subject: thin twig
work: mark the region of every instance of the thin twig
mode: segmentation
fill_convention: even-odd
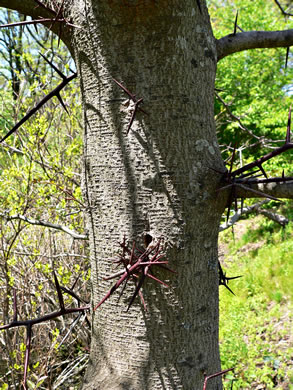
[[[0,217],[4,217],[7,221],[14,220],[20,220],[32,225],[36,225],[51,228],[57,230],[62,231],[72,236],[73,238],[83,240],[88,240],[88,236],[74,231],[65,226],[57,224],[54,224],[50,222],[41,220],[34,219],[20,214],[11,215],[3,213],[0,213]]]

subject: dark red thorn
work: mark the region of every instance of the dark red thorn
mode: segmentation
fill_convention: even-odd
[[[113,77],[113,81],[128,95],[132,101],[135,101],[135,95],[134,95],[126,88],[119,82],[115,79]]]
[[[238,179],[243,179],[243,178],[251,176],[260,171],[258,168],[257,170],[249,172],[245,174],[242,174],[241,177],[240,175]]]
[[[55,23],[57,21],[63,10],[63,8],[64,0],[62,0],[62,3],[61,3],[59,8],[57,12],[55,11],[56,16],[55,17],[53,21],[52,22],[52,23],[49,28],[51,30]],[[58,46],[59,48],[59,44],[58,42]]]
[[[131,118],[127,129],[127,134],[128,134],[134,121],[136,113],[138,109],[139,104],[143,102],[143,99],[142,98],[140,99],[136,102],[135,103]]]
[[[142,293],[143,292],[139,291],[139,295],[142,303],[144,307],[144,310],[147,311],[147,307]]]
[[[127,278],[124,283],[118,297],[118,300],[117,300],[119,303],[121,296],[122,296],[128,282],[129,278]]]
[[[135,291],[130,301],[126,311],[128,312],[128,311],[133,303],[140,290],[140,289],[142,286],[146,276],[143,273],[141,277],[141,278],[138,283],[136,287]]]
[[[205,377],[203,388],[203,390],[206,390],[207,385],[207,381],[215,377],[220,376],[232,370],[234,370],[234,368],[229,368],[231,369],[227,369],[211,375]]]
[[[169,285],[168,285],[164,282],[157,278],[153,275],[147,272],[146,275],[147,276],[152,279],[168,288],[169,288]]]
[[[38,5],[39,6],[45,9],[51,13],[51,14],[56,15],[56,11],[52,9],[44,4],[39,0],[34,0]]]
[[[57,276],[56,277],[55,271],[53,271],[54,279],[57,292],[58,296],[59,303],[61,311],[61,312],[65,312],[65,307],[62,293]]]
[[[157,261],[149,262],[143,262],[139,264],[142,265],[149,265],[147,266],[151,265],[155,265],[168,264],[168,261],[164,261],[160,262],[156,260]],[[164,257],[163,254],[160,258]]]
[[[82,302],[86,304],[89,303],[87,302],[82,298],[76,294],[76,293],[71,290],[66,288],[67,287],[60,286],[61,290],[63,291],[77,300],[78,303]]]
[[[228,203],[228,207],[226,221],[228,222],[229,220],[230,212],[233,200],[235,197],[235,188],[233,184],[229,195]]]
[[[13,322],[17,322],[18,315],[17,302],[16,289],[13,289],[13,314],[14,312],[13,317]]]

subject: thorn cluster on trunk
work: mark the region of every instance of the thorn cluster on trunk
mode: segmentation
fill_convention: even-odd
[[[112,80],[128,95],[130,100],[134,103],[134,107],[131,116],[128,126],[127,130],[127,134],[128,134],[134,121],[137,111],[140,111],[145,114],[149,114],[145,111],[140,107],[139,106],[142,102],[143,104],[143,98],[138,99],[137,101],[136,96],[136,95],[131,93],[130,91],[119,82],[115,79]]]
[[[168,261],[160,261],[163,257],[161,245],[159,240],[153,247],[150,243],[144,251],[137,248],[134,240],[131,250],[126,243],[126,240],[124,236],[123,242],[119,243],[120,247],[122,248],[122,252],[117,259],[113,260],[114,264],[120,265],[124,268],[122,270],[113,274],[103,279],[110,280],[118,277],[118,280],[111,288],[98,304],[94,307],[94,311],[97,310],[122,284],[122,289],[119,296],[119,300],[125,290],[126,286],[129,281],[133,282],[135,286],[135,290],[128,305],[127,310],[128,311],[138,294],[146,311],[146,305],[141,289],[146,279],[149,278],[166,287],[170,287],[166,283],[157,278],[153,273],[153,267],[159,267],[171,272],[176,272],[167,267]]]

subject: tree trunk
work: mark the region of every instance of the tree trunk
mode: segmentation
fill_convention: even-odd
[[[100,0],[80,6],[83,2],[76,1],[71,17],[83,29],[76,29],[72,43],[80,76],[85,118],[85,174],[84,193],[88,203],[88,224],[91,252],[93,306],[97,305],[114,282],[102,280],[114,272],[111,261],[119,251],[118,243],[125,237],[131,248],[133,240],[142,248],[144,235],[149,234],[155,244],[161,238],[169,265],[177,274],[160,270],[155,274],[171,286],[166,288],[150,280],[143,285],[143,292],[147,307],[146,312],[138,298],[127,313],[128,301],[136,286],[129,283],[121,300],[114,295],[94,312],[90,361],[83,385],[83,390],[148,389],[202,389],[205,374],[211,374],[220,370],[218,343],[218,290],[217,241],[219,221],[226,201],[215,192],[221,176],[211,169],[224,170],[216,138],[213,116],[214,83],[216,67],[216,48],[206,7],[201,3],[201,10],[194,0],[127,1],[115,0]],[[118,80],[131,92],[144,99],[143,108],[148,114],[138,111],[129,133],[128,128],[134,104],[113,80]],[[209,389],[221,389],[220,379],[212,379]]]

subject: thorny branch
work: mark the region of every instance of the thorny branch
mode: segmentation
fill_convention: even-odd
[[[237,33],[234,36],[233,33],[216,40],[217,54],[217,59],[218,61],[231,54],[249,49],[264,48],[288,47],[293,45],[293,28],[288,30],[278,31],[253,31]]]
[[[293,16],[293,14],[285,11],[284,9],[278,0],[274,0],[274,1],[279,8],[283,14],[283,15],[288,16]]]
[[[80,27],[69,22],[65,19],[61,18],[56,19],[50,18],[40,18],[34,20],[24,21],[12,23],[0,25],[0,28],[9,28],[21,26],[30,25],[35,25],[39,23],[43,23],[42,24],[46,23],[50,23],[52,24],[54,22],[61,23],[65,23],[69,26],[71,27],[80,28]]]
[[[57,318],[68,314],[84,312],[90,309],[90,305],[80,307],[72,308],[66,308],[64,302],[62,293],[62,289],[54,271],[54,279],[58,297],[60,308],[60,310],[34,319],[26,320],[18,320],[18,308],[17,303],[16,292],[14,289],[13,298],[13,320],[9,323],[0,327],[0,331],[1,330],[24,326],[26,327],[26,351],[25,356],[24,369],[23,386],[25,390],[27,389],[26,384],[30,353],[32,336],[32,327],[37,324],[56,319]]]
[[[222,174],[222,182],[224,185],[217,191],[222,191],[228,189],[230,189],[228,200],[227,222],[229,220],[230,210],[234,201],[235,205],[235,209],[237,212],[237,193],[236,189],[245,190],[254,194],[258,197],[263,197],[279,201],[279,199],[266,193],[254,189],[250,187],[253,184],[282,183],[292,181],[293,177],[285,177],[284,172],[281,178],[269,178],[262,166],[263,163],[288,150],[293,148],[293,144],[291,141],[291,108],[289,109],[287,130],[284,144],[262,157],[233,171],[232,171],[235,155],[235,147],[233,152],[229,171],[221,172],[217,172]],[[258,179],[258,177],[263,175],[266,179]]]
[[[0,141],[1,144],[4,140],[5,140],[11,135],[22,125],[32,116],[47,102],[53,97],[57,97],[63,108],[67,111],[66,107],[61,97],[60,92],[68,83],[77,77],[77,73],[74,73],[68,77],[64,75],[58,70],[58,74],[63,78],[62,82],[52,91],[49,93],[34,107],[5,135]],[[56,71],[56,68],[50,61],[46,59],[46,60]]]

